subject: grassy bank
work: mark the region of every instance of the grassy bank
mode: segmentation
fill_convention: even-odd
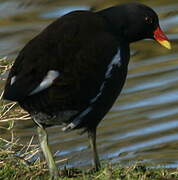
[[[29,161],[30,157],[39,150],[37,146],[29,144],[25,146],[15,142],[9,141],[0,138],[0,180],[49,180],[48,171],[45,162],[38,159],[32,162]],[[89,170],[69,169],[59,170],[59,179],[68,180],[164,180],[168,179],[173,180],[178,178],[178,171],[174,170],[160,169],[149,169],[142,165],[135,165],[128,167],[121,167],[116,165],[112,166],[107,164],[105,164],[102,169],[98,172],[93,172]]]

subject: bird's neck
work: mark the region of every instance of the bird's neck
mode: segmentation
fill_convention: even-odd
[[[121,41],[123,39],[128,39],[125,37],[124,30],[124,23],[125,23],[127,22],[122,23],[123,21],[123,20],[122,16],[117,17],[117,18],[114,16],[113,15],[109,10],[110,8],[109,9],[105,9],[97,12],[95,13],[97,14],[101,17],[102,17],[106,25],[106,27],[108,31],[109,32],[119,41]]]

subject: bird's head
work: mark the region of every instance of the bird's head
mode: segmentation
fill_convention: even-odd
[[[127,3],[129,4],[125,4],[112,7],[108,9],[102,10],[101,13],[107,20],[110,24],[114,30],[114,33],[126,40],[126,41],[131,42],[137,41],[143,39],[153,39],[155,40],[163,46],[169,49],[171,49],[171,47],[170,43],[168,39],[161,29],[159,24],[159,20],[157,15],[155,11],[149,7],[145,5],[138,3]]]

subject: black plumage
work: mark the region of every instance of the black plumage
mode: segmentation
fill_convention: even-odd
[[[4,98],[10,100],[19,102],[20,106],[29,112],[34,120],[41,129],[48,126],[61,124],[64,125],[63,130],[69,130],[82,128],[83,130],[88,132],[93,150],[95,166],[97,170],[100,166],[95,144],[96,134],[96,128],[98,124],[111,107],[123,88],[126,77],[130,53],[129,46],[130,43],[144,38],[151,38],[156,40],[167,48],[170,48],[167,38],[160,29],[157,15],[152,9],[144,5],[136,3],[131,3],[112,7],[97,12],[83,11],[75,11],[63,16],[51,24],[38,35],[29,42],[20,52],[9,74],[5,87]],[[51,174],[54,176],[56,170],[51,170]]]

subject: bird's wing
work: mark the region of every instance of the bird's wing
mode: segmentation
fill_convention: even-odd
[[[91,102],[96,102],[105,90],[104,83],[106,83],[105,79],[108,79],[112,74],[112,67],[117,66],[121,61],[119,44],[116,40],[106,29],[103,20],[96,17],[93,13],[87,12],[81,12],[81,16],[80,13],[74,13],[67,15],[51,24],[40,34],[28,43],[22,50],[16,60],[11,70],[5,87],[4,98],[7,99],[17,101],[28,104],[36,110],[41,111],[56,111],[53,109],[64,110],[77,110],[82,111],[82,109],[88,107]],[[117,83],[122,85],[122,73],[121,75],[121,82]],[[84,110],[84,114],[87,112]]]
[[[116,52],[116,42],[114,42],[114,38],[104,31],[104,26],[103,21],[99,18],[97,19],[93,13],[81,11],[82,12],[75,12],[62,17],[49,26],[41,33],[26,45],[19,54],[9,74],[5,88],[4,97],[6,99],[18,101],[41,92],[41,91],[45,90],[53,85],[56,87],[61,87],[60,94],[59,96],[64,97],[64,94],[67,94],[66,87],[64,92],[62,92],[62,87],[81,86],[81,80],[87,80],[88,77],[96,78],[98,68],[103,67]]]

